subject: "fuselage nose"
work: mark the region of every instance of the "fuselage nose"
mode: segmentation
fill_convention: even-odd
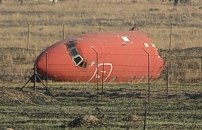
[[[43,76],[47,75],[46,74],[48,65],[47,60],[48,56],[46,55],[49,53],[45,52],[48,50],[44,51],[37,57],[37,58],[35,62],[35,65],[37,73],[38,73]]]
[[[35,62],[36,69],[38,74],[39,74],[44,77],[46,76],[53,77],[53,78],[57,76],[58,76],[58,72],[60,72],[67,68],[67,63],[66,63],[69,59],[70,58],[67,51],[66,46],[65,47],[66,40],[59,42],[51,46],[41,53],[37,58]],[[65,68],[60,66],[65,66]]]

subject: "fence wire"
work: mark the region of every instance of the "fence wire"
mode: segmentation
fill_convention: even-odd
[[[69,103],[76,104],[72,109],[70,104],[63,113],[56,113],[62,110],[54,107],[48,108],[47,107],[45,112],[38,107],[33,107],[35,111],[30,111],[24,115],[20,112],[31,108],[16,108],[20,111],[17,114],[19,118],[23,117],[28,122],[35,122],[31,125],[25,124],[16,125],[16,128],[29,128],[33,126],[41,128],[40,125],[45,125],[42,121],[49,123],[49,128],[52,127],[56,128],[56,126],[50,123],[54,119],[50,121],[49,117],[56,118],[60,118],[59,122],[70,122],[72,113],[77,109],[74,116],[75,117],[86,114],[84,113],[92,114],[98,116],[107,115],[102,119],[106,122],[104,128],[120,129],[125,128],[138,129],[142,129],[144,124],[144,110],[147,110],[147,129],[201,129],[202,127],[201,104],[200,106],[201,98],[202,64],[201,46],[200,41],[202,41],[202,30],[199,28],[185,28],[177,26],[172,26],[172,33],[170,26],[167,27],[140,27],[143,31],[147,33],[159,49],[159,54],[165,61],[167,65],[166,67],[159,77],[159,78],[151,82],[150,87],[150,105],[148,105],[148,83],[146,77],[141,83],[133,82],[134,83],[129,82],[120,84],[108,84],[104,83],[104,92],[103,101],[108,101],[111,103],[106,106],[99,104],[100,106],[104,107],[102,113],[97,113],[93,110],[97,104],[90,103],[95,101],[94,97],[91,99],[88,97],[89,104],[85,105],[78,105],[78,102],[72,102],[68,100]],[[18,83],[23,84],[32,76],[33,72],[34,62],[37,56],[47,47],[67,36],[95,31],[118,30],[125,30],[126,27],[120,28],[108,27],[104,25],[95,24],[93,30],[88,30],[88,27],[77,27],[77,29],[68,25],[63,28],[61,23],[58,30],[46,33],[42,32],[43,28],[36,25],[30,26],[30,32],[27,32],[27,28],[26,26],[21,30],[10,34],[3,39],[9,39],[9,37],[13,37],[20,33],[21,37],[21,40],[15,42],[11,40],[7,45],[1,43],[0,64],[0,83],[6,86],[9,82],[13,84]],[[9,125],[9,121],[12,120],[12,114],[16,111],[15,108],[9,108],[5,109],[0,106],[1,112],[1,128],[4,128]],[[83,92],[77,93],[72,98],[70,94],[73,101],[77,100],[76,96],[87,93],[82,85],[86,83],[79,83],[78,81],[77,85]],[[139,118],[136,123],[127,121],[130,114],[134,114]],[[99,100],[101,95],[101,82],[99,82]],[[128,67],[135,67],[132,65],[116,65],[115,67],[123,66]],[[87,84],[94,87],[91,89],[95,90],[95,84]],[[127,90],[128,86],[133,89]],[[38,118],[44,117],[43,121]],[[70,85],[77,87],[74,83]],[[37,111],[42,111],[41,113],[37,113]],[[128,72],[127,68],[124,72]],[[109,86],[109,90],[105,89]],[[64,92],[60,94],[65,95]],[[128,57],[129,55],[124,56]]]

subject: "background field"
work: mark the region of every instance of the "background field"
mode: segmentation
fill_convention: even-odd
[[[12,121],[15,116],[14,128],[19,129],[72,129],[66,126],[69,122],[78,117],[87,114],[94,115],[104,123],[99,127],[90,126],[90,129],[143,129],[144,121],[144,113],[147,109],[147,129],[201,129],[202,125],[201,97],[202,65],[201,45],[202,37],[202,1],[196,0],[192,6],[183,4],[174,7],[172,2],[167,2],[163,3],[158,0],[124,0],[64,0],[54,4],[48,1],[34,1],[28,0],[22,5],[14,0],[4,0],[0,6],[0,100],[0,123],[2,130],[12,126]],[[53,97],[47,94],[41,84],[37,84],[38,92],[32,92],[31,83],[28,84],[23,92],[15,90],[24,85],[33,72],[32,70],[35,59],[43,50],[54,43],[63,39],[63,26],[65,38],[78,34],[97,31],[108,31],[129,30],[135,22],[139,29],[146,32],[160,50],[160,55],[165,59],[168,64],[168,68],[163,72],[159,79],[151,84],[151,104],[148,103],[148,88],[146,80],[140,84],[133,84],[129,83],[121,84],[105,84],[103,102],[100,101],[101,97],[101,86],[99,83],[99,103],[96,102],[97,98],[96,88],[96,84],[74,83],[53,83],[49,84]],[[122,120],[130,115],[135,115],[141,120],[135,121]],[[169,88],[168,102],[166,104],[166,93],[167,81]],[[101,113],[95,110],[96,107],[101,108]],[[168,51],[171,43],[171,52]],[[71,128],[75,130],[81,128]],[[168,71],[169,78],[166,76]],[[172,34],[170,32],[172,26]]]

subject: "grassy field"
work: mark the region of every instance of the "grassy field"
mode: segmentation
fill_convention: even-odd
[[[50,84],[53,97],[44,94],[45,90],[43,87],[38,87],[37,92],[33,92],[29,85],[22,92],[11,88],[0,88],[0,92],[2,96],[0,108],[1,130],[12,126],[16,129],[45,129],[49,130],[56,129],[98,129],[102,130],[109,129],[139,129],[137,130],[143,129],[145,118],[145,109],[147,113],[146,120],[146,128],[149,129],[162,130],[171,129],[175,130],[182,129],[188,130],[193,129],[201,129],[202,127],[201,95],[200,84],[192,84],[192,88],[190,91],[190,85],[182,84],[170,85],[169,90],[168,102],[166,104],[165,95],[165,85],[158,85],[152,84],[150,102],[148,101],[147,88],[146,84],[137,85],[131,84],[105,84],[104,87],[102,102],[101,99],[101,85],[99,85],[98,103],[97,101],[96,84],[74,83],[64,84]],[[69,127],[68,123],[84,115],[92,115],[98,118],[101,122],[100,126],[88,125],[85,127]],[[135,118],[130,118],[131,116],[135,116]],[[95,109],[99,107],[99,110]]]
[[[162,3],[158,0],[137,0],[137,3],[132,0],[64,0],[54,4],[46,0],[36,1],[26,0],[23,5],[13,0],[4,0],[0,6],[0,92],[0,129],[5,129],[12,126],[16,129],[20,130],[27,129],[45,129],[49,130],[54,129],[136,129],[143,129],[144,123],[145,110],[147,110],[147,129],[162,130],[172,129],[177,130],[181,129],[186,130],[202,128],[201,93],[201,79],[202,61],[201,57],[202,25],[202,1],[196,0],[192,6],[181,4],[175,7],[170,2]],[[38,89],[36,93],[31,90],[32,84],[28,84],[23,92],[15,90],[22,86],[33,73],[32,69],[35,59],[39,54],[43,50],[54,43],[63,39],[63,24],[64,28],[65,38],[78,34],[97,31],[108,31],[129,30],[135,22],[139,29],[147,33],[151,38],[158,48],[162,50],[160,53],[167,61],[170,67],[169,72],[169,87],[168,103],[166,103],[166,76],[164,71],[159,79],[151,84],[151,98],[150,105],[148,102],[147,83],[139,84],[132,84],[128,83],[122,84],[105,84],[103,102],[101,102],[101,85],[99,85],[99,103],[97,101],[96,84],[74,83],[51,83],[50,87],[53,97],[46,94],[42,84],[37,85]],[[89,127],[73,128],[67,126],[69,122],[83,115],[92,115],[98,118],[101,122],[100,126],[95,127],[91,125]],[[138,120],[129,120],[130,115],[136,115]],[[171,37],[171,52],[168,52],[170,41]],[[28,25],[30,33],[28,37]],[[100,113],[96,108],[100,108]],[[172,34],[171,31],[171,23],[172,25]]]

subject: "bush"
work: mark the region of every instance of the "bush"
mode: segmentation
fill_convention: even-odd
[[[181,3],[188,4],[190,3],[190,0],[180,0]]]

